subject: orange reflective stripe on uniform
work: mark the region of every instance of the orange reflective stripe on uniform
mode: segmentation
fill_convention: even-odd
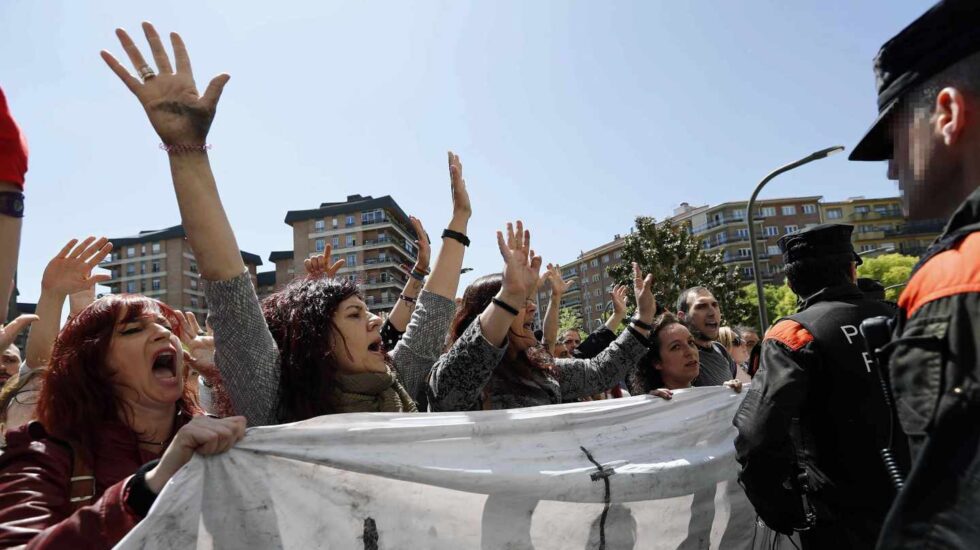
[[[919,309],[930,302],[954,295],[980,291],[980,232],[974,232],[965,237],[956,247],[938,254],[926,262],[914,275],[900,296],[899,305],[909,318]]]
[[[772,339],[783,343],[793,351],[799,350],[814,339],[813,335],[799,323],[792,320],[787,319],[779,322],[768,330],[764,337],[764,340]]]

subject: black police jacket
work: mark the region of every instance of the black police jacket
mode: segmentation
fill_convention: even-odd
[[[980,548],[980,191],[978,187],[953,215],[943,233],[917,266],[899,301],[900,310],[892,343],[889,364],[897,411],[912,450],[913,466],[888,518],[879,541],[879,548]]]
[[[862,320],[895,312],[887,303],[866,299],[854,284],[827,288],[804,300],[799,313],[780,320],[768,331],[761,343],[761,366],[733,421],[739,433],[735,441],[737,459],[742,467],[738,478],[761,518],[774,530],[785,532],[805,526],[800,512],[799,464],[805,464],[808,499],[818,520],[816,525],[841,522],[864,526],[865,537],[873,541],[895,494],[878,451],[887,444],[891,410],[886,406],[877,370],[858,329]]]

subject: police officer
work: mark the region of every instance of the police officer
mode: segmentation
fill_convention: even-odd
[[[851,160],[889,160],[889,178],[898,180],[907,216],[914,221],[948,217],[944,231],[919,262],[899,300],[900,309],[891,344],[886,346],[897,411],[911,448],[913,466],[889,514],[878,548],[980,548],[980,303],[980,77],[980,1],[958,0],[940,2],[883,45],[875,59],[880,116],[852,153]]]
[[[892,313],[888,304],[866,298],[856,284],[856,268],[861,262],[851,243],[852,225],[823,224],[782,237],[778,243],[783,255],[787,282],[799,299],[799,312],[776,322],[762,339],[760,369],[735,417],[737,458],[742,467],[739,479],[761,519],[772,529],[787,534],[799,529],[803,548],[872,548],[895,493],[878,452],[888,445],[890,409],[886,406],[877,370],[858,329],[864,319]]]

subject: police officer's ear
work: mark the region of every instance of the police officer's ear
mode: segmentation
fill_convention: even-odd
[[[852,261],[850,264],[850,278],[852,283],[857,284],[858,277],[857,270],[857,263]]]
[[[935,132],[947,147],[961,142],[966,125],[966,97],[961,91],[953,87],[946,87],[937,94],[934,113],[931,123]]]

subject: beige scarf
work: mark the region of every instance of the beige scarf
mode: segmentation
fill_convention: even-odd
[[[337,413],[372,412],[417,412],[417,408],[415,403],[398,380],[396,375],[388,368],[384,373],[369,372],[353,374],[337,374],[335,378],[336,383],[332,392],[332,403]]]

